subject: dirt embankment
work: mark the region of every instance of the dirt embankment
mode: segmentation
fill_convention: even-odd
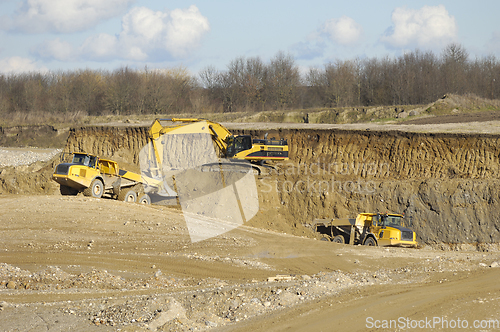
[[[308,228],[303,226],[315,218],[328,217],[352,217],[358,212],[386,211],[401,212],[412,217],[420,242],[431,243],[469,244],[500,242],[500,225],[497,216],[500,205],[499,177],[500,135],[428,134],[387,131],[365,131],[284,129],[268,131],[270,137],[287,138],[290,149],[290,160],[277,165],[277,170],[256,179],[260,195],[260,211],[248,224],[298,234],[313,234]],[[138,153],[147,141],[147,127],[83,127],[70,130],[65,151],[85,151],[116,160],[130,170],[138,170]],[[50,193],[58,189],[49,179],[53,164],[37,171],[46,173],[38,176],[34,171],[29,180],[8,178],[9,170],[4,170],[0,176],[0,191],[23,193],[40,192]],[[266,132],[253,130],[232,130],[236,133],[248,133],[256,137],[263,137]]]
[[[291,160],[281,165],[274,177],[259,179],[263,200],[261,210],[276,211],[276,218],[281,218],[294,225],[310,222],[313,218],[354,216],[358,212],[386,211],[401,212],[412,218],[421,243],[491,243],[500,241],[500,224],[497,217],[497,211],[500,206],[499,175],[499,135],[427,134],[396,132],[351,131],[333,130],[284,130],[274,135],[288,138]],[[262,136],[264,132],[250,131],[253,136]]]
[[[132,171],[139,171],[139,152],[147,143],[147,132],[149,128],[145,127],[82,127],[70,129],[69,136],[64,151],[69,152],[75,152],[82,151],[95,154],[103,158],[109,158],[118,162],[122,167]]]

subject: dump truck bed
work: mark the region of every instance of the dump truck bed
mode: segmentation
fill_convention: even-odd
[[[318,225],[323,226],[338,226],[336,227],[345,226],[359,226],[364,227],[365,225],[365,221],[369,218],[366,218],[372,216],[375,214],[367,213],[362,213],[357,216],[357,218],[351,218],[335,219],[331,218],[325,219],[314,219],[313,222],[312,226],[314,227]]]

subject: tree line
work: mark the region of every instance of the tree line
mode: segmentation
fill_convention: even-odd
[[[434,101],[446,93],[463,94],[471,93],[483,98],[500,99],[500,61],[493,56],[471,59],[466,49],[459,44],[449,44],[439,56],[430,51],[426,52],[415,50],[396,57],[371,58],[347,60],[339,60],[325,64],[322,68],[311,68],[305,73],[301,72],[292,55],[279,52],[266,63],[259,57],[239,57],[231,61],[223,71],[211,66],[201,70],[195,77],[184,68],[157,70],[139,70],[123,67],[113,71],[95,70],[81,70],[65,72],[31,73],[0,75],[0,113],[4,119],[31,120],[50,117],[67,119],[98,115],[165,114],[281,110],[389,105],[423,104]]]

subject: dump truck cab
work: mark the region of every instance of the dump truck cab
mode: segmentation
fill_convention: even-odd
[[[356,218],[336,219],[315,219],[312,225],[318,233],[323,234],[323,239],[339,243],[355,244],[359,244],[371,246],[400,246],[417,247],[416,234],[408,227],[412,227],[411,218],[407,219],[403,214],[387,213],[383,214],[379,213],[359,213]]]
[[[74,153],[73,156],[72,164],[81,165],[87,166],[92,168],[96,168],[97,163],[99,159],[98,157],[89,154],[79,153]]]
[[[102,179],[99,167],[99,157],[85,153],[73,153],[71,162],[62,163],[57,165],[52,176],[53,180],[61,185],[61,193],[68,194],[73,194],[75,195],[79,192],[89,187],[94,179]]]
[[[412,224],[411,218],[407,219],[404,215],[396,214],[378,214],[372,216],[372,223],[371,232],[376,235],[376,239],[379,245],[384,246],[415,246],[416,244],[415,233],[411,230]]]

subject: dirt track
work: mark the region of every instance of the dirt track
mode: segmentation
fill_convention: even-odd
[[[500,113],[497,109],[497,111],[488,111],[473,113],[460,114],[456,114],[441,116],[423,118],[412,120],[405,121],[404,124],[409,125],[420,125],[433,124],[456,123],[464,123],[479,122],[500,121]]]
[[[346,330],[364,330],[370,316],[375,320],[407,318],[414,320],[436,317],[446,317],[451,320],[497,319],[500,307],[498,299],[500,268],[494,267],[500,259],[498,252],[456,251],[437,251],[429,248],[419,249],[351,247],[244,226],[218,237],[194,244],[190,243],[181,213],[176,209],[78,197],[1,195],[0,202],[1,211],[10,211],[0,216],[3,244],[0,254],[1,310],[0,319],[2,331],[116,330],[129,331],[153,330],[182,331],[211,329],[253,331],[309,330],[323,331],[339,328]],[[285,276],[271,282],[268,277]]]

